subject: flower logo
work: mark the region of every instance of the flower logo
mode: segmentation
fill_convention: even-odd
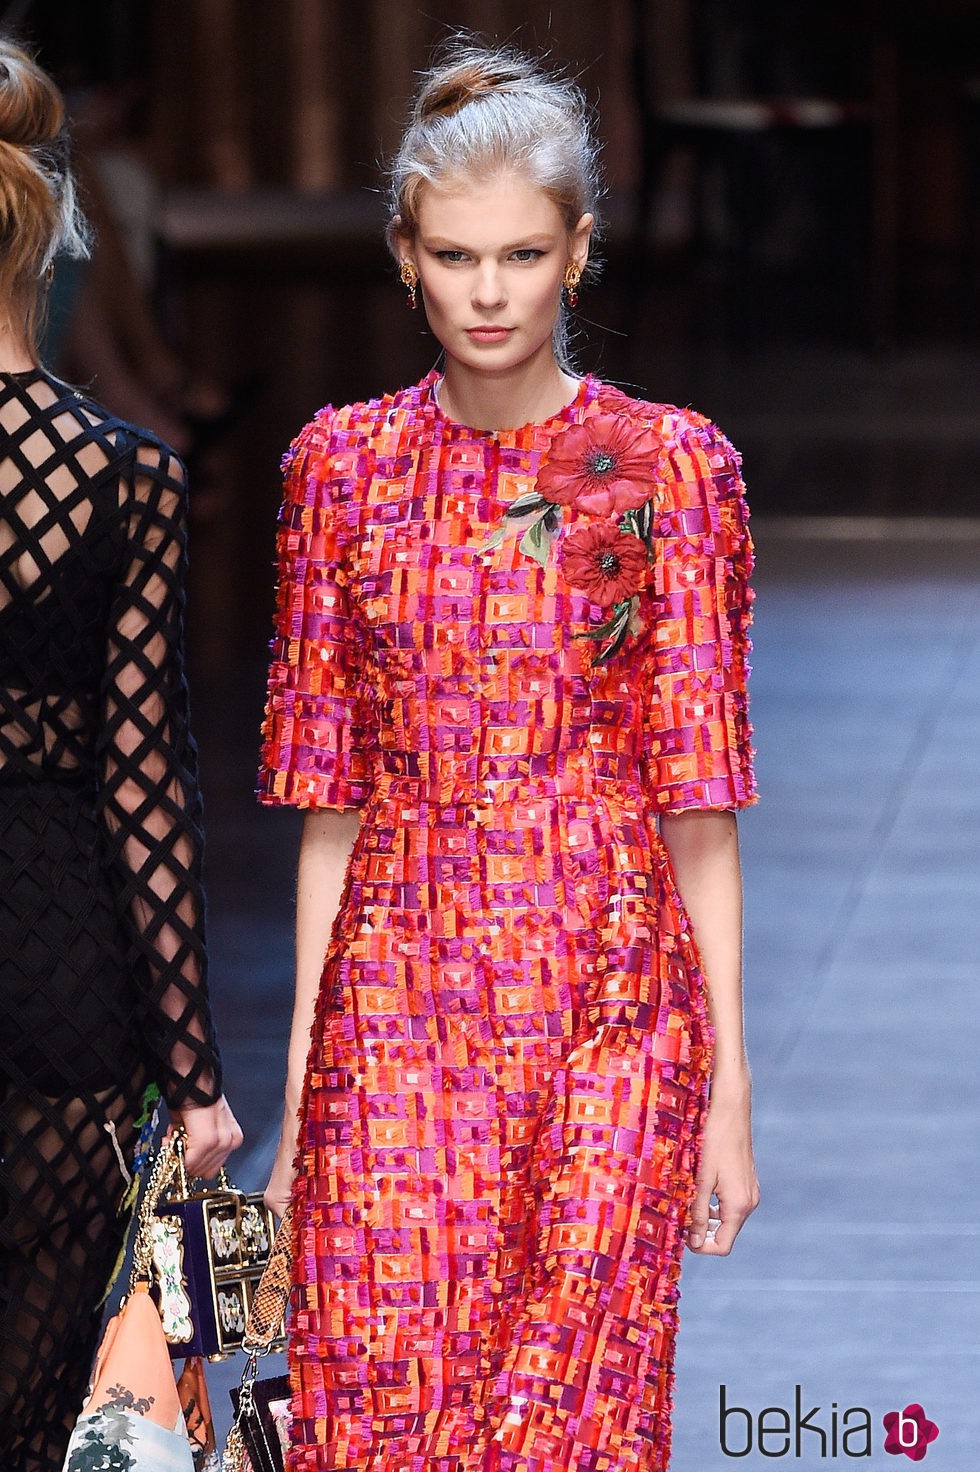
[[[895,1455],[903,1453],[915,1461],[920,1461],[925,1457],[929,1444],[939,1436],[938,1425],[927,1418],[921,1405],[914,1403],[905,1407],[904,1411],[894,1411],[884,1414],[883,1423],[887,1434],[884,1446],[885,1451]]]

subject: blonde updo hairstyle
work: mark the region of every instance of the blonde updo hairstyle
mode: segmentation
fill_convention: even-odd
[[[59,251],[78,258],[89,255],[89,235],[79,208],[69,161],[69,147],[64,99],[52,80],[19,45],[0,35],[0,312],[8,316],[15,331],[23,332],[27,348],[35,358],[50,268]]]
[[[424,187],[469,180],[482,182],[513,169],[540,187],[558,208],[570,233],[584,213],[592,213],[599,222],[598,206],[602,191],[597,144],[591,125],[591,109],[581,89],[571,80],[548,71],[532,57],[512,48],[481,46],[466,38],[456,38],[442,50],[431,69],[423,73],[401,144],[390,168],[390,222],[387,235],[389,248],[396,257],[399,239],[413,238],[417,228],[419,204]],[[556,354],[563,363],[567,358],[567,322],[562,311],[556,327]],[[585,272],[596,273],[591,258]]]

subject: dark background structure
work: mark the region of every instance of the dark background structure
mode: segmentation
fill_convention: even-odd
[[[281,448],[315,407],[393,388],[430,368],[438,351],[420,315],[410,318],[383,244],[383,163],[396,141],[415,73],[440,39],[457,26],[538,49],[573,72],[598,108],[609,184],[603,275],[579,309],[579,364],[664,401],[690,402],[721,423],[743,450],[756,514],[968,515],[977,509],[974,414],[980,227],[980,7],[972,0],[616,0],[596,6],[575,0],[285,0],[273,7],[246,0],[97,0],[82,7],[20,0],[8,9],[76,96],[93,85],[141,82],[136,143],[158,178],[159,303],[167,331],[194,370],[251,387],[249,410],[226,440],[218,476],[226,486],[221,515],[199,515],[196,559],[207,561],[206,620],[216,651],[267,626],[263,587]]]

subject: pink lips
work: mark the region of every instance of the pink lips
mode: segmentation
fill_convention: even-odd
[[[489,326],[467,329],[467,335],[476,341],[481,342],[493,343],[505,340],[513,330],[506,327]]]

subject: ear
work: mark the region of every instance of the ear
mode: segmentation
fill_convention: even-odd
[[[576,264],[583,271],[589,255],[591,237],[594,225],[594,216],[590,213],[584,213],[580,218],[570,233],[568,259]]]
[[[409,233],[403,230],[401,215],[395,214],[389,224],[387,234],[391,247],[400,265],[413,257],[414,239]]]

